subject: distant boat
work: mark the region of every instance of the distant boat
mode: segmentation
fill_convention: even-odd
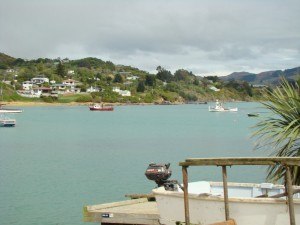
[[[20,113],[23,111],[20,109],[13,109],[3,108],[3,107],[5,104],[0,103],[0,113]]]
[[[237,106],[236,108],[225,108],[223,104],[219,101],[217,99],[214,107],[209,106],[209,111],[212,112],[237,112],[238,110]]]
[[[16,121],[15,119],[11,119],[3,115],[1,115],[0,120],[0,127],[14,127],[16,125]]]
[[[248,115],[247,113],[248,117],[258,117],[259,115],[259,113],[248,113]]]
[[[115,109],[111,106],[103,106],[103,103],[102,105],[98,104],[93,104],[95,105],[89,106],[89,109],[92,111],[112,111]]]

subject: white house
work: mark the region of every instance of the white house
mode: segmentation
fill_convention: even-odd
[[[129,80],[136,80],[140,77],[136,76],[130,76],[125,79]]]
[[[49,83],[49,78],[43,77],[34,77],[36,78],[32,78],[31,81],[33,84],[37,84],[38,86],[38,84]]]
[[[115,92],[121,95],[122,96],[131,96],[131,92],[127,90],[120,90],[120,88],[118,87],[113,87],[113,92]]]
[[[33,82],[29,81],[26,81],[22,82],[22,89],[25,90],[31,90],[33,86]]]
[[[6,72],[8,73],[12,73],[16,71],[13,69],[7,69]]]
[[[74,75],[75,73],[75,71],[73,70],[68,70],[67,73],[69,75]]]
[[[63,83],[64,84],[70,86],[75,86],[75,85],[77,81],[76,81],[72,79],[66,79],[68,80],[64,80]]]
[[[125,96],[130,97],[131,96],[131,92],[127,90],[120,90],[119,93],[121,96]]]
[[[98,92],[101,90],[97,87],[92,87],[92,86],[89,88],[87,88],[86,92],[90,93],[93,92]]]
[[[120,92],[120,88],[118,87],[113,87],[112,91],[115,92],[119,93]]]

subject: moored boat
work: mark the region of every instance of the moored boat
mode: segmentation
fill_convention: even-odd
[[[2,107],[6,104],[0,104],[0,113],[20,113],[23,111],[20,109],[16,109],[4,108]]]
[[[3,115],[1,115],[0,120],[0,127],[14,127],[16,124],[16,120],[14,119],[9,118]]]
[[[237,107],[233,108],[225,107],[223,103],[222,103],[218,100],[216,100],[215,105],[214,107],[209,106],[209,111],[212,112],[237,112],[238,110],[238,108]]]
[[[218,224],[222,221],[232,219],[239,225],[263,225],[270,224],[275,225],[290,224],[296,225],[295,221],[300,221],[300,186],[292,185],[292,181],[291,168],[300,166],[300,157],[251,157],[249,158],[190,158],[178,164],[182,166],[183,184],[181,185],[177,182],[165,180],[163,175],[169,173],[169,167],[162,165],[155,165],[161,167],[150,173],[151,177],[147,177],[148,169],[146,171],[147,178],[156,182],[159,187],[153,190],[157,203],[160,216],[160,223],[168,225],[181,223],[206,225],[211,224]],[[274,165],[285,166],[285,180],[284,185],[275,185],[271,183],[263,183],[259,184],[249,183],[233,183],[227,182],[227,171],[226,167],[252,165]],[[188,183],[188,175],[187,168],[190,166],[222,166],[223,182],[209,182],[205,181]],[[148,168],[153,166],[155,164],[150,164]],[[163,180],[163,184],[157,182]]]
[[[247,113],[248,117],[258,117],[259,115],[259,113],[248,113],[248,115]]]
[[[246,183],[228,183],[228,202],[230,210],[230,217],[234,219],[238,225],[262,225],[269,224],[276,225],[289,224],[289,215],[287,203],[285,198],[272,198],[272,197],[285,192],[284,186],[280,185],[275,185],[267,183],[260,184]],[[199,182],[189,183],[188,188],[189,192],[188,196],[189,200],[190,218],[192,224],[212,224],[217,222],[224,221],[224,201],[223,184],[220,182],[211,182],[201,181]],[[185,220],[184,209],[184,194],[180,188],[174,191],[166,190],[163,186],[153,190],[156,199],[160,217],[160,224],[174,225],[179,221],[183,222]],[[300,193],[294,194],[294,206],[296,221],[300,221]],[[300,187],[295,186],[294,189],[299,191]]]
[[[105,106],[102,104],[103,105],[97,104],[93,104],[95,105],[89,106],[89,109],[92,111],[112,111],[115,109],[111,106]]]

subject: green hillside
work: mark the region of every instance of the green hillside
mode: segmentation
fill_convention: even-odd
[[[69,102],[73,101],[82,102],[138,103],[175,103],[212,101],[216,99],[227,100],[235,100],[252,101],[261,98],[261,90],[253,88],[248,82],[240,81],[224,81],[216,76],[203,77],[197,76],[190,71],[183,69],[178,69],[174,74],[158,65],[156,74],[151,74],[145,71],[130,66],[122,65],[117,65],[112,62],[90,57],[76,60],[62,59],[59,58],[55,59],[42,58],[31,60],[26,60],[19,58],[15,58],[1,53],[0,56],[0,83],[3,88],[3,98],[7,101],[37,101],[60,102]],[[71,79],[77,82],[76,87],[81,93],[59,93],[58,98],[47,97],[40,99],[34,99],[22,98],[15,92],[23,89],[22,83],[36,77],[41,77],[48,78],[50,82],[43,84],[35,85],[36,88],[43,86],[50,88],[58,84],[62,84],[64,80]],[[122,91],[129,91],[131,96],[123,96],[113,91],[117,88]],[[86,92],[92,87],[98,89],[90,94]]]

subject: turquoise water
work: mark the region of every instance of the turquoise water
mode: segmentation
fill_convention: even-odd
[[[177,163],[191,157],[253,156],[263,156],[266,152],[254,151],[254,140],[250,138],[253,131],[251,127],[257,122],[257,118],[247,118],[247,113],[260,111],[258,103],[238,103],[231,105],[239,107],[239,113],[216,113],[208,112],[208,105],[135,106],[117,106],[113,112],[90,112],[86,106],[69,107],[24,107],[24,112],[15,116],[18,125],[14,128],[0,128],[0,224],[32,225],[36,224],[55,225],[87,224],[82,222],[82,207],[86,205],[97,204],[125,199],[124,195],[128,193],[149,193],[155,184],[147,180],[144,175],[145,169],[150,162],[170,162],[173,172],[172,179],[181,180],[181,169]],[[228,170],[229,181],[254,182],[263,182],[265,168],[248,168],[234,167]],[[220,168],[189,168],[190,180],[221,180]]]

